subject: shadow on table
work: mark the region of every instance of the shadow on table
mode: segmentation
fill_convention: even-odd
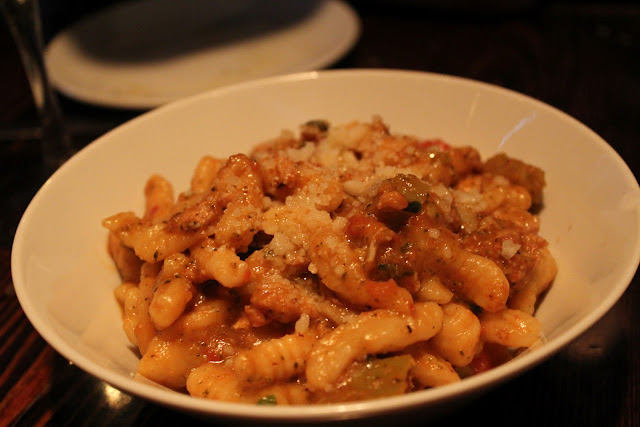
[[[273,0],[266,2],[259,0],[248,0],[229,2],[212,2],[208,0],[156,0],[152,2],[131,2],[119,3],[101,10],[99,14],[88,16],[70,28],[68,34],[73,46],[94,59],[116,63],[138,63],[162,60],[197,52],[203,49],[220,47],[267,35],[300,23],[311,16],[322,4],[323,0],[309,0],[302,2],[293,2],[286,0]]]

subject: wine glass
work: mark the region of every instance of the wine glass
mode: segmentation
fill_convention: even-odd
[[[0,7],[15,41],[24,66],[26,75],[29,82],[34,102],[41,124],[42,164],[44,173],[48,175],[56,170],[72,153],[71,138],[65,127],[61,108],[49,80],[46,69],[43,52],[42,30],[40,17],[38,0],[0,0]]]

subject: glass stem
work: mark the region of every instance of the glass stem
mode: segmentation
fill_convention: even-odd
[[[42,160],[45,172],[50,173],[56,170],[72,153],[71,139],[65,127],[62,112],[56,96],[50,84],[45,65],[43,50],[42,31],[39,10],[38,0],[0,0],[0,4],[19,51],[31,89],[35,106],[37,110],[41,123]]]

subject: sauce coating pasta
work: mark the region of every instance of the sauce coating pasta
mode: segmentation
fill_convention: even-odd
[[[142,215],[124,211],[102,220],[109,232],[108,250],[123,279],[115,294],[123,309],[123,326],[129,340],[140,352],[139,373],[159,384],[203,398],[259,404],[316,404],[378,398],[449,384],[503,363],[540,339],[540,324],[533,315],[539,297],[552,283],[558,268],[539,232],[539,220],[535,213],[543,202],[544,173],[538,168],[500,153],[484,162],[475,148],[451,146],[441,141],[394,134],[379,116],[368,122],[354,122],[333,126],[319,119],[303,124],[298,134],[288,131],[254,148],[248,155],[238,154],[224,160],[206,156],[196,165],[190,188],[176,195],[166,179],[154,174],[144,186],[145,209]]]

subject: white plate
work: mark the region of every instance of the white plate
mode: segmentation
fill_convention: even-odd
[[[197,0],[137,0],[121,3],[89,16],[57,35],[46,47],[45,58],[52,84],[64,94],[81,101],[110,107],[133,108],[152,108],[177,99],[221,86],[261,77],[320,69],[336,61],[352,47],[359,37],[360,23],[358,16],[346,3],[336,0],[310,0],[300,1],[278,0],[245,0],[223,1]]]
[[[12,257],[13,282],[22,307],[35,328],[58,351],[81,368],[116,387],[159,403],[205,415],[249,420],[298,421],[356,418],[420,408],[424,416],[474,395],[540,363],[592,326],[620,297],[632,279],[640,259],[640,187],[626,164],[604,140],[574,119],[546,104],[504,89],[463,79],[424,73],[374,70],[307,72],[240,84],[173,103],[145,114],[107,134],[82,150],[58,170],[37,194],[23,216],[15,236]],[[394,132],[441,139],[453,144],[477,146],[484,157],[501,150],[545,169],[547,179],[541,233],[548,241],[559,266],[559,274],[537,312],[547,342],[501,366],[451,385],[373,401],[315,406],[277,407],[226,403],[194,398],[134,378],[138,360],[122,329],[120,310],[112,293],[120,279],[106,252],[106,232],[101,226],[101,219],[117,212],[144,207],[143,187],[147,177],[156,172],[167,177],[177,189],[186,189],[197,160],[204,155],[224,156],[236,153],[311,119],[323,118],[335,123],[369,119],[379,113]]]

